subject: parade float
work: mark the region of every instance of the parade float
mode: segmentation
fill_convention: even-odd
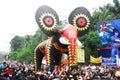
[[[61,64],[61,60],[62,54],[67,54],[68,56],[68,65],[71,67],[76,65],[77,63],[77,55],[76,53],[77,47],[81,47],[83,46],[81,42],[78,39],[78,37],[80,37],[84,35],[88,32],[91,22],[91,16],[89,12],[86,8],[82,7],[78,7],[73,10],[69,15],[68,20],[68,24],[60,24],[59,17],[57,13],[51,7],[45,5],[41,6],[37,9],[35,16],[36,21],[41,30],[49,37],[48,39],[42,42],[35,48],[34,55],[35,69],[37,70],[41,70],[42,60],[45,55],[46,61],[46,66],[50,66],[51,67],[55,65],[59,65]]]

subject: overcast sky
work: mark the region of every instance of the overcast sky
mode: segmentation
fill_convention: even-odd
[[[9,43],[12,38],[16,35],[23,36],[28,34],[29,35],[33,35],[38,28],[38,27],[35,21],[35,13],[38,7],[42,5],[47,5],[51,7],[61,16],[65,16],[67,18],[71,11],[77,7],[78,7],[82,6],[87,8],[91,13],[96,9],[98,9],[99,6],[103,6],[108,3],[112,3],[112,0],[0,0],[0,51],[9,51],[10,44]]]

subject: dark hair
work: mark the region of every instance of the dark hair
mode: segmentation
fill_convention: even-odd
[[[118,36],[119,38],[120,36],[119,30],[115,28],[114,30],[113,28],[113,35],[115,35],[115,33],[119,33]]]
[[[115,32],[119,33],[119,32],[116,28],[114,29],[113,30],[113,35]]]

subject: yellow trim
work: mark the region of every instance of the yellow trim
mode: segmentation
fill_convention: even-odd
[[[86,29],[88,29],[88,28],[90,24],[90,19],[88,18],[89,17],[84,14],[78,14],[74,17],[73,22],[73,26],[77,28],[78,31],[82,31]],[[80,17],[84,17],[86,19],[87,23],[85,27],[77,27],[76,22],[76,20]]]
[[[34,61],[35,67],[35,71],[37,71],[36,59],[36,51],[38,47],[39,46],[37,46],[34,51]]]
[[[50,65],[50,53],[49,49],[50,51],[51,41],[53,38],[51,38],[53,37],[49,38],[48,44],[46,46],[46,64],[47,66]]]
[[[40,19],[39,23],[40,21],[40,26],[41,24],[43,28],[48,31],[53,31],[51,30],[55,29],[56,25],[57,25],[57,21],[54,15],[50,13],[45,13],[41,15],[39,19]],[[44,24],[43,20],[45,16],[51,16],[53,18],[54,22],[54,23],[52,27],[48,27]]]

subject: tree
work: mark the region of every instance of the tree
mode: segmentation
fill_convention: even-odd
[[[9,55],[10,59],[15,60],[17,60],[23,62],[23,61],[28,62],[33,61],[34,56],[33,52],[34,54],[34,50],[38,44],[48,38],[47,37],[39,28],[36,33],[34,34],[36,35],[30,36],[31,35],[26,35],[22,37],[18,36],[16,36],[11,40],[10,45],[11,43],[11,48],[12,50]],[[27,55],[27,59],[26,57]]]
[[[45,40],[46,38],[47,40],[47,35],[42,32],[41,29],[38,29],[35,34],[34,36],[34,40],[38,42],[41,42]]]
[[[15,50],[20,49],[24,47],[24,38],[19,36],[15,36],[11,41],[10,43],[11,45],[11,51],[17,51]]]
[[[25,35],[24,38],[24,47],[28,47],[26,46],[31,43],[31,36],[29,35]]]
[[[111,11],[109,12],[112,12],[115,16],[114,15],[115,19],[119,19],[120,17],[120,4],[119,0],[113,0],[114,5],[108,5],[108,9]]]

